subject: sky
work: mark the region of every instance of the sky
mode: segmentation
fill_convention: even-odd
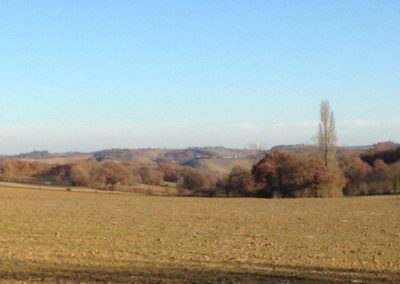
[[[400,1],[370,1],[295,1],[237,0],[133,1],[28,1],[2,0],[0,7],[0,154],[12,154],[37,150],[48,150],[52,152],[79,151],[93,151],[108,148],[180,148],[202,146],[221,146],[243,148],[256,144],[267,148],[275,145],[311,143],[317,131],[320,101],[327,99],[335,113],[339,145],[361,145],[390,140],[400,142]]]

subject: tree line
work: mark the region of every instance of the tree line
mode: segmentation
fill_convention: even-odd
[[[148,165],[132,162],[106,161],[99,162],[94,159],[69,164],[57,165],[19,160],[0,160],[0,181],[71,186],[82,186],[108,190],[118,190],[122,186],[134,186],[140,184],[167,186],[173,186],[179,189],[184,189],[192,195],[211,196],[279,197],[338,197],[344,195],[367,195],[400,193],[400,159],[392,160],[390,153],[396,155],[400,152],[399,148],[381,150],[375,149],[363,154],[352,152],[345,152],[337,156],[337,168],[331,171],[324,161],[316,152],[294,153],[276,152],[268,153],[250,169],[242,167],[234,167],[228,175],[215,172],[195,169],[173,163],[167,163],[160,165]]]
[[[56,165],[18,160],[0,160],[0,181],[89,187],[107,190],[118,190],[123,186],[132,186],[143,184],[175,187],[183,194],[206,196],[229,196],[262,197],[272,198],[277,197],[335,197],[359,195],[389,194],[400,193],[400,147],[393,147],[387,148],[379,146],[365,153],[348,152],[337,154],[336,144],[337,138],[334,114],[327,101],[322,101],[320,108],[320,121],[316,141],[317,151],[308,150],[301,153],[277,152],[268,152],[250,169],[235,166],[227,175],[217,172],[196,169],[170,162],[165,162],[159,165],[148,165],[136,162],[104,161],[98,161],[94,159],[68,164]]]

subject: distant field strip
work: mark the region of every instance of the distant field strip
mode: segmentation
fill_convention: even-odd
[[[62,191],[87,192],[105,193],[114,194],[123,194],[130,193],[128,194],[151,195],[171,195],[175,196],[179,194],[177,189],[166,186],[140,184],[133,186],[120,186],[117,191],[109,191],[102,189],[97,189],[86,187],[63,186],[41,185],[35,185],[19,183],[5,182],[0,182],[0,188],[5,188],[28,189],[39,190]],[[188,194],[188,191],[182,189],[181,194]]]
[[[270,200],[265,199],[165,197],[145,196],[129,194],[102,194],[68,191],[36,190],[4,184],[0,185],[0,282],[69,282],[178,283],[231,282],[260,283],[338,283],[400,283],[400,196],[330,199],[292,199]]]
[[[72,190],[75,191],[90,191],[88,192],[100,191],[98,190],[89,188],[81,187],[58,186],[44,185],[35,185],[19,183],[5,182],[0,182],[0,188],[13,188],[28,189],[49,190],[59,190],[63,191],[67,190],[67,188]]]

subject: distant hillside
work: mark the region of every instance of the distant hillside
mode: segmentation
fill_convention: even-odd
[[[145,165],[160,165],[171,162],[176,164],[189,166],[198,169],[211,170],[223,173],[227,173],[235,166],[241,166],[249,168],[261,157],[264,152],[256,150],[238,149],[234,149],[222,147],[197,147],[199,148],[176,149],[155,149],[151,148],[141,149],[110,149],[87,153],[72,152],[68,153],[50,153],[47,151],[36,151],[10,156],[1,156],[0,159],[5,159],[31,161],[37,161],[48,164],[65,164],[94,159],[98,161],[110,161],[133,162]]]
[[[92,153],[93,157],[98,161],[108,160],[127,161],[125,162],[132,161],[139,162],[149,164],[157,163],[157,160],[165,154],[165,150],[159,149],[111,149],[99,151]]]
[[[270,151],[273,152],[279,151],[284,152],[298,152],[311,151],[315,151],[316,149],[317,148],[313,145],[297,144],[295,145],[278,145],[271,148]]]
[[[70,157],[80,155],[82,155],[82,153],[78,152],[55,153],[50,153],[50,152],[46,150],[40,151],[36,151],[36,150],[31,152],[18,154],[16,155],[4,155],[0,156],[0,158],[5,159],[46,159],[58,157]]]
[[[246,157],[252,153],[252,151],[240,149],[232,149],[221,147],[205,147],[203,148],[173,149],[113,149],[100,151],[93,153],[94,156],[98,161],[105,160],[134,161],[161,164],[159,163],[169,162],[184,163],[194,159],[223,158]]]
[[[263,154],[261,153],[257,156],[250,156],[239,158],[231,157],[233,158],[218,158],[200,159],[196,159],[190,160],[182,164],[183,165],[189,166],[193,168],[213,172],[219,172],[224,174],[228,174],[233,167],[239,166],[250,169],[254,164],[262,158]]]
[[[297,144],[295,145],[281,145],[275,146],[270,149],[271,152],[281,151],[282,152],[313,152],[317,150],[317,148],[315,145]],[[338,146],[337,148],[338,152],[349,151],[351,151],[361,153],[365,152],[372,149],[376,148],[376,145],[387,145],[387,143],[379,143],[379,144],[360,146]]]
[[[39,159],[48,158],[52,156],[48,151],[31,151],[33,152],[26,153],[22,153],[13,157],[13,158],[28,159]]]
[[[17,160],[32,161],[30,162],[37,161],[42,163],[51,164],[65,164],[88,159],[93,158],[93,154],[87,154],[78,152],[56,153],[51,153],[47,151],[32,151],[32,152],[15,155],[6,155],[0,156],[0,159],[7,160]]]
[[[38,161],[49,164],[65,164],[94,159],[98,161],[106,161],[108,160],[126,162],[133,162],[148,165],[160,165],[171,162],[176,164],[189,166],[194,168],[225,173],[229,172],[234,166],[241,166],[249,168],[261,158],[265,152],[273,152],[277,151],[288,152],[293,152],[316,151],[316,147],[312,145],[297,144],[299,145],[280,145],[273,147],[268,151],[243,149],[236,149],[221,147],[199,147],[183,149],[155,149],[151,148],[141,149],[110,149],[88,153],[73,152],[65,153],[50,153],[47,151],[37,151],[11,156],[1,156],[0,159],[7,159],[33,161]],[[367,153],[375,149],[390,149],[400,145],[393,142],[383,142],[378,144],[363,146],[354,146],[338,147],[338,152],[347,151],[352,151],[360,153]]]
[[[235,166],[239,166],[250,167],[261,157],[263,152],[259,151],[253,151],[242,149],[232,149],[221,147],[206,147],[202,148],[174,149],[169,150],[165,149],[115,149],[100,151],[93,154],[97,161],[109,160],[130,161],[146,164],[160,165],[168,162],[172,162],[181,165],[186,165],[198,169],[211,170],[226,173],[230,171]]]

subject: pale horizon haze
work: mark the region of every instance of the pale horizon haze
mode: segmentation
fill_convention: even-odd
[[[339,145],[365,145],[385,141],[400,142],[400,1],[128,1],[0,1],[0,154],[14,154],[36,150],[47,150],[53,152],[92,151],[110,148],[179,148],[203,146],[220,146],[244,148],[254,143],[268,148],[280,144],[298,144],[311,143],[319,122],[319,104],[327,98],[335,114]]]

